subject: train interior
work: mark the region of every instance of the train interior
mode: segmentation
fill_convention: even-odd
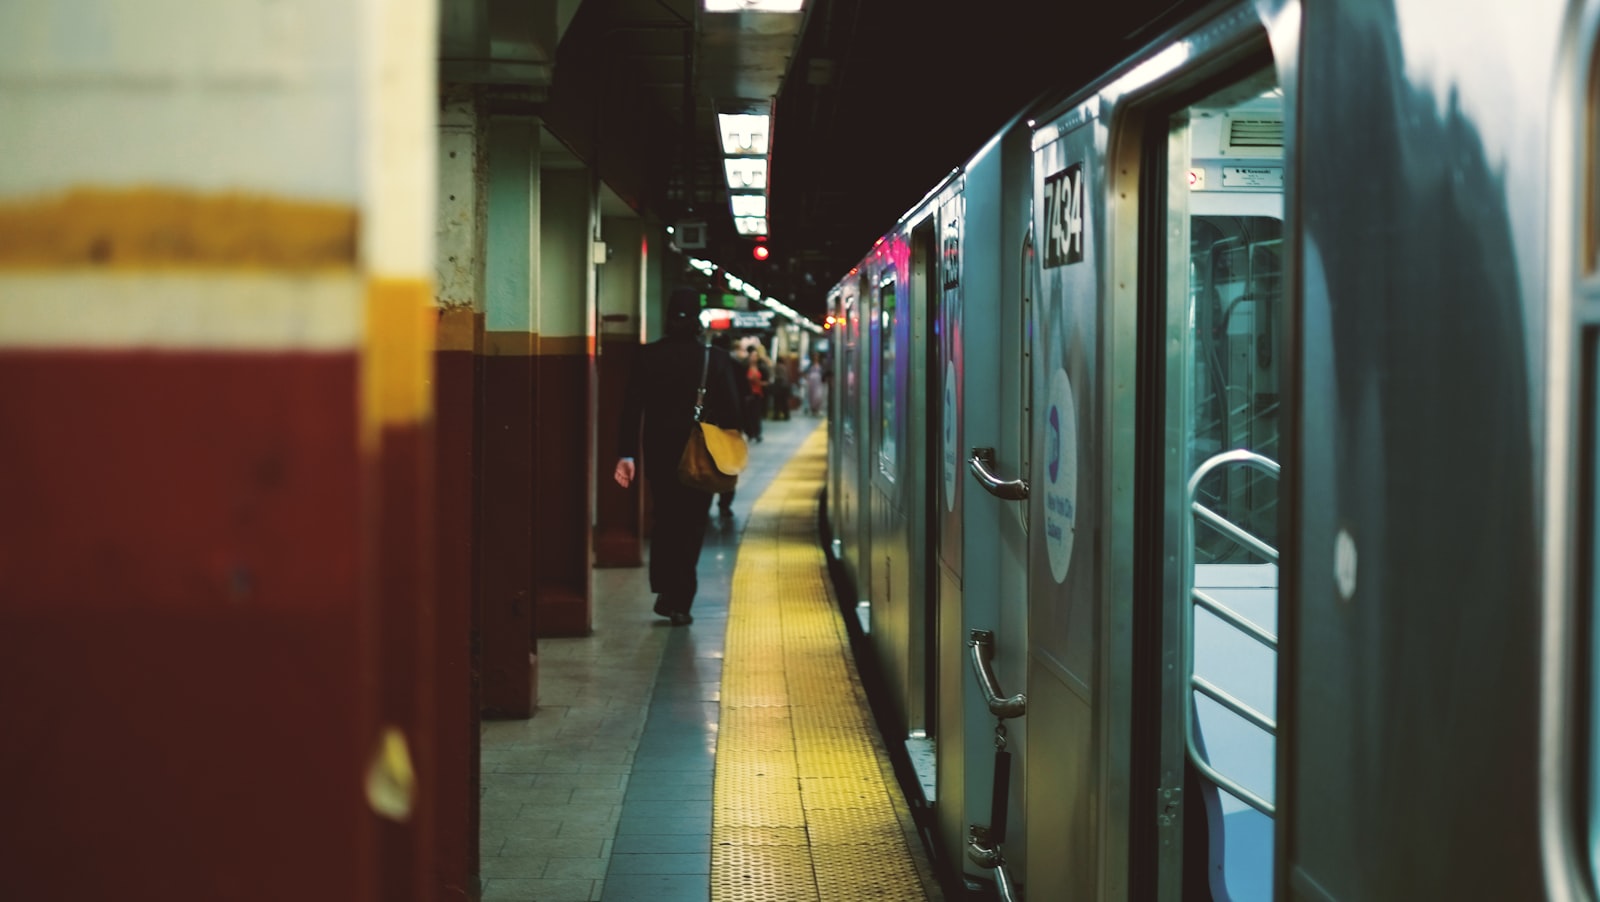
[[[1187,509],[1194,512],[1189,550],[1193,567],[1187,631],[1192,675],[1187,701],[1192,727],[1185,735],[1189,755],[1204,763],[1199,781],[1210,839],[1209,872],[1214,896],[1241,901],[1271,898],[1278,611],[1277,518],[1283,315],[1283,95],[1268,71],[1189,105],[1172,120],[1173,131],[1184,135],[1188,158],[1170,161],[1188,183],[1187,210],[1170,214],[1186,217],[1190,248],[1185,286],[1171,285],[1170,302],[1185,304],[1189,329],[1182,398],[1168,416],[1181,419],[1187,442]]]

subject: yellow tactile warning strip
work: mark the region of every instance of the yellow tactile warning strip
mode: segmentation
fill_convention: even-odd
[[[909,814],[880,739],[849,649],[848,637],[826,578],[826,565],[817,535],[816,510],[825,470],[826,433],[818,429],[754,506],[742,540],[734,573],[725,648],[715,781],[711,868],[711,902],[764,902],[768,900],[926,900],[939,894],[919,849],[908,840]]]

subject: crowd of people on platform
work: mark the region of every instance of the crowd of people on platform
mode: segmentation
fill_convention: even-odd
[[[805,416],[823,416],[826,410],[827,375],[821,354],[813,353],[808,364],[803,369],[798,354],[787,353],[774,360],[757,336],[746,337],[725,342],[736,366],[743,369],[743,430],[752,442],[761,442],[761,425],[764,420],[789,420],[793,411],[798,410]]]

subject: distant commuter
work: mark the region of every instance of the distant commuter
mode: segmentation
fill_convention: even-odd
[[[806,407],[805,414],[812,416],[822,416],[826,411],[826,389],[825,382],[826,372],[820,354],[813,353],[811,361],[804,375],[804,399]]]

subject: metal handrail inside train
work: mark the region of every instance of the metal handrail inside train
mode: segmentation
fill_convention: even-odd
[[[1195,673],[1195,604],[1202,606],[1228,624],[1276,652],[1277,637],[1193,586],[1194,518],[1187,521],[1190,534],[1185,546],[1190,557],[1184,564],[1191,586],[1189,603],[1184,605],[1183,632],[1184,673],[1191,689],[1200,692],[1272,736],[1276,737],[1276,724],[1273,718],[1256,710]],[[1239,449],[1214,455],[1197,468],[1188,481],[1186,499],[1193,515],[1232,539],[1273,562],[1279,559],[1278,550],[1196,501],[1198,489],[1205,477],[1224,466],[1237,465],[1253,468],[1277,477],[1281,468],[1275,461],[1250,451]],[[1274,816],[1274,804],[1215,769],[1199,751],[1195,733],[1195,709],[1193,704],[1185,704],[1185,746],[1189,758],[1199,772],[1213,783],[1269,817]]]

